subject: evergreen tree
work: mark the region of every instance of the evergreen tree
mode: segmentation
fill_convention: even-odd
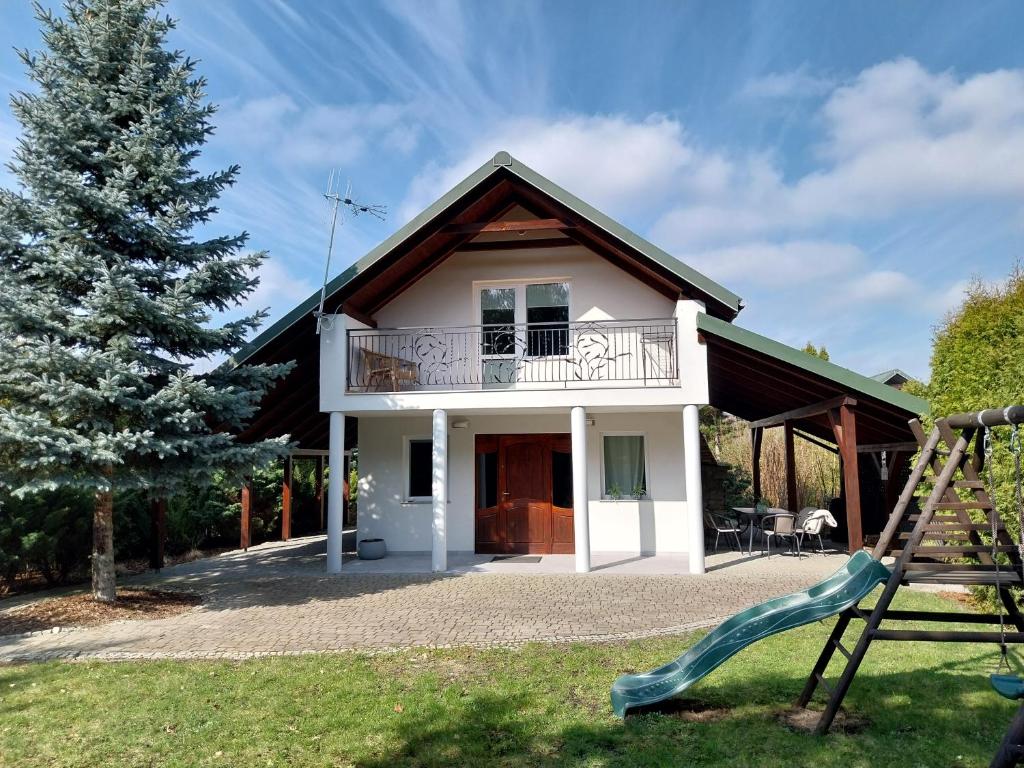
[[[825,361],[830,361],[830,356],[825,346],[816,347],[812,342],[808,341],[802,351],[807,354],[817,357]]]
[[[263,394],[290,366],[223,366],[203,376],[191,372],[192,362],[236,350],[265,317],[261,312],[230,322],[215,322],[215,314],[237,307],[258,283],[253,273],[266,254],[243,251],[247,235],[199,238],[192,235],[216,213],[215,200],[236,178],[238,167],[204,175],[192,167],[210,133],[214,107],[205,101],[205,81],[195,73],[195,62],[163,46],[174,22],[158,13],[161,0],[67,0],[63,17],[36,6],[46,48],[39,53],[19,52],[36,90],[12,96],[11,105],[23,131],[10,166],[20,185],[16,191],[0,191],[0,455],[3,459],[1,483],[21,494],[62,487],[84,487],[94,491],[92,572],[94,597],[108,601],[115,598],[112,526],[114,490],[145,488],[162,495],[187,482],[205,482],[218,470],[240,471],[284,453],[284,440],[242,445],[230,434],[252,416]]]

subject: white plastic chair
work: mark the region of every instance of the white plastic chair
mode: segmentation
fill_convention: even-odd
[[[830,514],[827,510],[819,509],[812,509],[802,524],[797,526],[797,530],[800,544],[802,546],[804,537],[813,537],[817,538],[819,547],[819,552],[824,554],[824,548],[821,535],[828,522]]]

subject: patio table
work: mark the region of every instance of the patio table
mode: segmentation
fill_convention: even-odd
[[[777,508],[768,508],[764,510],[759,510],[753,507],[733,507],[734,511],[749,518],[748,555],[752,555],[752,549],[755,526],[759,528],[764,517],[775,514],[791,514],[788,510]]]

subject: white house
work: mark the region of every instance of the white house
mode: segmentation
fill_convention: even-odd
[[[710,403],[755,422],[755,434],[778,423],[788,434],[836,444],[844,460],[851,542],[860,538],[858,446],[892,458],[911,450],[906,420],[925,410],[921,400],[731,325],[742,306],[739,297],[675,259],[501,151],[328,286],[321,333],[314,335],[319,292],[261,335],[235,359],[249,362],[296,359],[299,366],[267,399],[245,436],[291,433],[299,454],[328,450],[330,467],[342,468],[347,431],[358,425],[358,538],[382,537],[392,552],[431,552],[434,571],[444,571],[451,552],[574,554],[578,572],[589,571],[591,552],[686,553],[693,574],[705,570],[699,408]],[[342,483],[327,488],[328,570],[341,570]]]

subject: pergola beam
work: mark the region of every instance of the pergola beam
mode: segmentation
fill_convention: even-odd
[[[847,395],[842,395],[837,397],[815,403],[751,422],[750,428],[768,428],[781,426],[788,422],[807,418],[823,414],[845,406],[856,406],[857,400]]]
[[[919,447],[916,442],[896,442],[894,443],[887,443],[859,445],[857,449],[859,453],[876,453],[885,452],[889,453],[904,452],[913,453],[917,451]]]
[[[815,436],[794,428],[794,435],[816,446],[835,454],[839,453],[838,448],[822,440]]]

